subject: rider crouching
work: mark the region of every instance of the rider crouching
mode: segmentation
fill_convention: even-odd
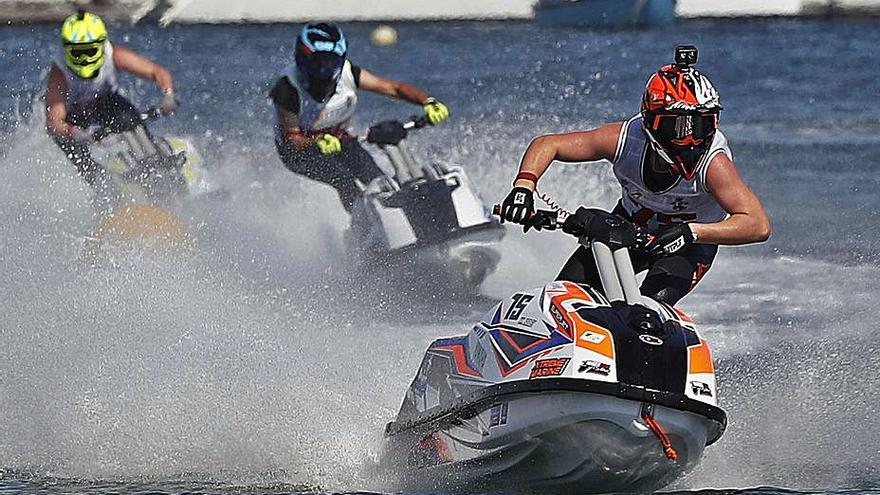
[[[422,106],[427,117],[433,125],[449,118],[447,106],[406,83],[381,78],[362,68],[351,63],[347,58],[347,41],[340,27],[330,23],[309,23],[304,26],[296,39],[295,50],[295,63],[287,67],[270,92],[270,96],[276,108],[275,123],[275,142],[278,153],[285,166],[293,172],[336,188],[344,208],[351,214],[353,206],[363,193],[357,181],[364,185],[383,174],[371,156],[346,129],[358,103],[358,89],[364,89]]]
[[[642,100],[640,113],[627,121],[608,124],[593,130],[565,134],[541,136],[533,140],[524,154],[514,187],[502,204],[502,219],[530,226],[534,210],[533,192],[540,177],[553,161],[569,162],[610,161],[623,195],[613,212],[640,227],[626,235],[635,272],[648,271],[640,290],[643,295],[672,305],[692,290],[709,269],[720,245],[734,245],[766,241],[771,233],[770,224],[760,201],[739,176],[725,137],[718,128],[719,96],[709,79],[690,66],[696,62],[696,47],[684,46],[676,50],[676,64],[664,66],[650,77]],[[602,287],[595,262],[588,248],[580,246],[560,271],[558,279]],[[586,208],[581,208],[564,222],[563,231],[577,235],[585,234],[598,216]]]
[[[90,146],[107,134],[126,132],[141,128],[147,137],[140,113],[119,91],[117,77],[119,71],[129,72],[143,79],[153,81],[163,94],[158,109],[164,114],[172,114],[178,107],[172,76],[168,70],[127,48],[110,43],[106,27],[101,18],[91,13],[81,11],[66,19],[61,27],[62,55],[51,64],[46,93],[46,129],[86,182],[101,194],[108,194],[109,180],[105,171],[91,156]]]

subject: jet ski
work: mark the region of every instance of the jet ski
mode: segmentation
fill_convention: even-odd
[[[209,195],[217,190],[211,183],[203,161],[194,144],[184,137],[154,135],[147,130],[146,124],[163,116],[157,108],[140,114],[140,123],[128,131],[103,135],[105,131],[97,130],[98,142],[92,149],[93,156],[104,169],[103,179],[96,184],[95,205],[100,216],[92,234],[86,237],[81,262],[94,267],[103,256],[104,244],[108,241],[115,243],[147,242],[164,246],[189,248],[190,236],[187,223],[171,211],[182,199]]]
[[[111,197],[113,201],[148,202],[186,196],[199,196],[216,190],[209,180],[208,172],[200,155],[191,140],[177,136],[154,136],[142,124],[132,130],[108,135],[100,140],[95,152],[96,158],[102,165],[110,178],[107,189],[103,193]],[[152,109],[141,114],[141,120],[145,124],[163,116],[158,109]]]
[[[363,200],[354,206],[352,214],[352,227],[346,239],[348,251],[365,265],[384,267],[405,261],[410,272],[412,267],[418,266],[437,277],[444,275],[454,285],[476,287],[495,269],[500,258],[495,246],[505,234],[503,228],[480,197],[462,167],[436,162],[419,162],[408,149],[406,141],[409,132],[430,125],[426,117],[414,117],[408,122],[390,121],[380,122],[370,128],[364,140],[376,146],[390,164],[391,171],[363,186]]]
[[[606,239],[591,238],[589,232],[578,241],[592,249],[605,291],[570,282],[554,281],[539,288],[517,292],[493,307],[466,335],[435,340],[427,350],[395,420],[387,425],[380,463],[399,482],[401,490],[422,490],[565,493],[645,492],[658,490],[697,465],[705,448],[720,438],[727,424],[726,412],[718,406],[715,371],[710,347],[684,312],[641,295],[627,250]],[[542,211],[544,228],[552,229],[563,220],[554,213]],[[595,209],[606,222],[620,224],[620,218]]]

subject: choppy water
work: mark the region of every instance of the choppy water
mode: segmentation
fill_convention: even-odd
[[[0,214],[0,441],[0,492],[7,493],[246,493],[387,491],[387,484],[372,471],[384,423],[392,418],[427,343],[436,336],[460,333],[493,300],[519,287],[535,286],[555,275],[574,243],[560,234],[507,235],[501,268],[484,284],[482,297],[430,292],[432,274],[416,274],[406,287],[386,287],[348,272],[340,245],[345,216],[330,190],[282,171],[271,141],[271,108],[264,97],[280,66],[289,61],[293,27],[271,26],[113,27],[112,39],[144,51],[174,71],[184,105],[178,116],[156,125],[157,131],[193,135],[232,195],[226,202],[187,206],[183,211],[199,233],[197,252],[176,259],[146,248],[120,254],[117,268],[82,269],[82,239],[94,225],[86,188],[44,134],[36,101],[56,41],[54,26],[0,27]],[[610,32],[543,30],[526,23],[427,23],[400,26],[401,44],[384,50],[368,46],[369,25],[348,25],[352,59],[377,73],[421,86],[451,105],[452,121],[413,138],[417,152],[464,164],[487,198],[502,199],[525,145],[537,133],[585,128],[633,114],[648,73],[669,60],[675,43],[694,42],[701,48],[701,66],[722,92],[722,123],[743,176],[765,202],[775,233],[766,245],[723,250],[708,277],[681,305],[702,324],[718,359],[722,400],[730,415],[729,431],[707,452],[701,467],[669,489],[731,493],[742,487],[772,486],[807,492],[875,494],[880,486],[880,429],[875,420],[880,362],[874,295],[880,288],[878,247],[880,159],[880,53],[880,29],[873,23],[774,20],[757,22],[696,21],[661,30]],[[563,204],[613,205],[617,191],[607,166],[555,166],[541,186]],[[407,116],[418,108],[366,95],[354,123],[362,128],[377,119]],[[127,79],[129,94],[144,107],[157,99],[151,85]],[[748,493],[786,493],[777,487]]]

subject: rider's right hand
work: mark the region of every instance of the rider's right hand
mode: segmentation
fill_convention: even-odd
[[[514,187],[504,200],[501,206],[501,210],[500,214],[502,222],[506,220],[523,225],[527,225],[528,221],[534,213],[534,200],[533,193],[530,189],[523,187]]]
[[[160,110],[161,115],[170,115],[174,113],[179,107],[179,102],[174,91],[169,89],[169,90],[164,91],[163,96],[157,108]]]
[[[341,141],[337,137],[330,134],[324,134],[315,140],[315,144],[321,152],[323,154],[329,156],[341,152],[342,148]]]

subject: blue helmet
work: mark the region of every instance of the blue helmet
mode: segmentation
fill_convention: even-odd
[[[347,50],[347,42],[342,30],[333,23],[309,23],[304,25],[296,40],[295,51],[295,59],[298,70],[301,76],[301,82],[312,97],[321,102],[329,98],[334,92],[345,62]]]

